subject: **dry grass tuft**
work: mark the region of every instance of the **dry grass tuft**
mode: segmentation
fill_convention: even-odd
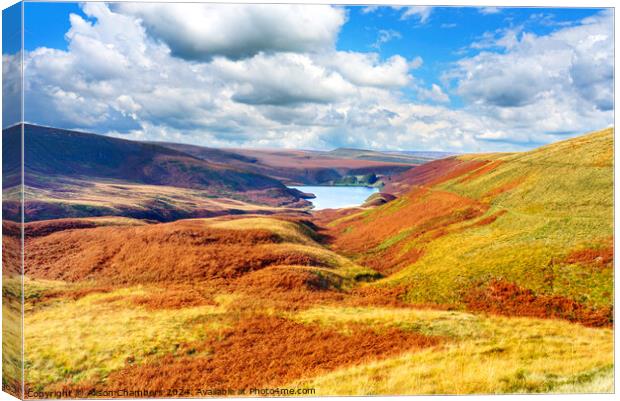
[[[486,288],[478,288],[470,289],[464,296],[464,301],[469,309],[475,311],[483,311],[501,315],[514,316],[528,316],[542,318],[558,318],[580,323],[593,327],[611,327],[613,323],[613,307],[593,308],[580,304],[575,301],[562,296],[536,295],[532,290],[521,288],[515,284],[502,280],[492,280]]]
[[[277,317],[258,316],[240,321],[237,326],[222,333],[221,337],[190,346],[199,354],[207,352],[208,356],[178,358],[167,356],[156,362],[140,366],[132,366],[110,376],[106,385],[110,387],[129,388],[248,388],[280,385],[302,377],[322,374],[339,367],[355,365],[397,354],[405,350],[415,350],[434,346],[442,342],[439,338],[393,329],[378,333],[368,329],[356,330],[350,336],[328,329],[298,323]]]

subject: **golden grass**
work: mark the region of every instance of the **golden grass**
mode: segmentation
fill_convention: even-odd
[[[607,391],[613,386],[613,375],[608,374],[613,362],[613,332],[607,329],[591,329],[562,321],[484,316],[445,311],[372,308],[367,309],[357,308],[322,307],[301,312],[291,317],[299,321],[335,325],[356,322],[378,327],[385,325],[411,329],[427,334],[443,335],[453,339],[443,346],[368,364],[339,370],[325,375],[296,382],[293,386],[315,387],[319,395],[460,394],[587,391],[592,388]]]
[[[13,297],[4,296],[2,304],[2,377],[3,383],[8,391],[16,396],[21,392],[22,372],[22,341],[23,337],[21,315],[21,301]]]
[[[609,366],[604,368],[591,371],[566,380],[566,384],[560,384],[549,391],[552,393],[614,393],[614,366]]]
[[[308,255],[317,260],[322,261],[326,268],[330,269],[345,280],[344,285],[349,286],[353,285],[356,277],[377,274],[374,270],[360,265],[343,256],[324,247],[315,241],[316,233],[300,223],[264,217],[250,217],[221,221],[217,219],[202,219],[213,228],[241,230],[260,229],[272,232],[281,239],[283,243],[267,245],[274,254],[292,252]]]
[[[267,230],[277,235],[283,242],[288,242],[306,245],[319,246],[312,237],[315,233],[301,224],[293,222],[264,217],[250,217],[231,220],[219,221],[215,219],[211,220],[203,220],[213,228],[243,230]]]
[[[130,297],[149,294],[150,289],[141,287],[132,287],[101,294],[91,294],[74,301],[55,302],[45,307],[26,314],[25,323],[26,381],[41,388],[50,383],[67,380],[74,382],[95,378],[105,378],[109,372],[122,368],[129,362],[140,363],[148,358],[173,353],[180,345],[200,340],[215,333],[226,325],[220,317],[226,309],[225,305],[192,307],[178,310],[147,310],[130,302]],[[227,303],[228,298],[217,298]]]

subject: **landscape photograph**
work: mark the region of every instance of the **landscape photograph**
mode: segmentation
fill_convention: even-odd
[[[2,390],[20,399],[279,397],[614,393],[614,12],[613,8],[428,6],[129,2],[23,2],[7,7],[2,14]]]

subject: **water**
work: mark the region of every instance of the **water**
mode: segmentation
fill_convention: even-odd
[[[330,208],[340,208],[356,206],[362,205],[368,197],[374,193],[379,192],[377,188],[372,187],[354,186],[293,186],[289,188],[297,189],[303,192],[315,194],[316,198],[307,200],[314,204],[314,210],[318,210]]]

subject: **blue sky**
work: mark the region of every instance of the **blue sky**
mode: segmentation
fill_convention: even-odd
[[[329,148],[339,146],[464,151],[525,149],[610,125],[613,120],[613,100],[610,96],[613,77],[613,19],[607,10],[559,8],[377,7],[279,6],[277,13],[264,11],[258,6],[202,6],[192,10],[173,5],[83,5],[76,3],[25,3],[25,48],[33,101],[26,95],[26,119],[34,122],[139,139],[162,139],[216,146],[231,146]],[[248,32],[226,31],[240,21]],[[152,98],[158,94],[171,100],[167,107]],[[280,20],[269,21],[270,15],[280,13]],[[76,82],[61,80],[64,73]],[[159,72],[154,63],[166,64]]]
[[[402,12],[388,7],[381,8],[375,12],[366,12],[366,7],[349,7],[350,21],[344,25],[339,38],[338,47],[344,50],[367,51],[379,51],[383,58],[398,54],[406,56],[420,56],[424,61],[422,65],[416,72],[416,77],[423,82],[435,82],[439,80],[441,71],[445,70],[452,63],[466,55],[471,55],[481,51],[469,48],[469,45],[479,40],[484,33],[521,26],[538,35],[544,35],[563,25],[572,25],[585,18],[600,12],[600,9],[574,8],[515,8],[489,9],[489,13],[482,13],[480,7],[434,7],[425,24],[414,18],[401,19]],[[398,36],[376,48],[377,40],[380,31],[398,31]],[[463,106],[458,96],[451,99],[451,104],[456,107]]]

